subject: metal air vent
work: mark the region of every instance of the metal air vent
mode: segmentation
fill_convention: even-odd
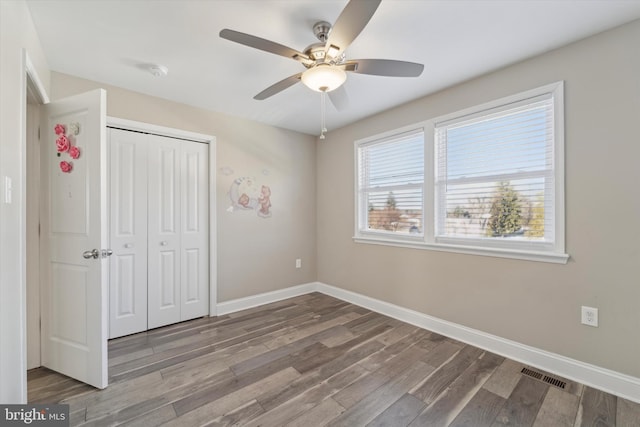
[[[564,390],[566,386],[566,382],[559,379],[525,367],[521,371],[522,374],[551,385]]]

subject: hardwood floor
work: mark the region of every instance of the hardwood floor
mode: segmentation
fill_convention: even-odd
[[[321,294],[315,293],[219,317],[199,319],[109,341],[110,386],[102,392],[41,367],[28,372],[29,402],[34,403],[66,403],[70,405],[71,425],[186,426],[435,426],[640,426],[640,405],[533,368],[523,374],[524,365],[485,351]]]

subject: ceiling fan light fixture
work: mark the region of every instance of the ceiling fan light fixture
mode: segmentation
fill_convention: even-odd
[[[302,74],[301,79],[304,84],[311,89],[318,92],[329,92],[338,88],[346,81],[346,75],[345,71],[338,67],[327,64],[320,64],[307,70]]]

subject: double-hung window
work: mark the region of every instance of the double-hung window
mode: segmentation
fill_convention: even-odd
[[[564,219],[563,86],[561,82],[424,122],[416,126],[420,131],[398,133],[356,142],[357,168],[357,241],[384,242],[421,248],[565,263],[568,257],[564,252]]]
[[[423,235],[424,163],[424,134],[421,128],[361,143],[357,146],[358,176],[358,226],[360,234],[390,238],[401,236],[412,238]]]

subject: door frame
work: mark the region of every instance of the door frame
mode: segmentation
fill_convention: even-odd
[[[40,168],[41,161],[40,156],[40,106],[48,104],[50,100],[31,60],[26,49],[23,49],[23,61],[25,69],[26,80],[25,84],[26,90],[25,121],[24,125],[25,133],[24,139],[25,167],[24,197],[25,203],[25,268],[29,262],[36,266],[32,277],[33,283],[29,281],[28,274],[25,272],[25,314],[27,319],[25,324],[26,332],[25,340],[27,349],[25,356],[27,370],[32,368],[29,359],[29,348],[38,352],[33,361],[41,367],[41,339],[40,320],[41,316],[40,297],[40,289],[41,285],[40,276],[40,199],[41,195]],[[36,215],[37,221],[37,231],[28,229],[35,224],[28,222],[29,216],[26,208],[30,202],[37,203]],[[37,177],[35,181],[35,189],[27,183],[27,177],[33,176],[29,166],[33,167],[35,162],[38,166]],[[29,241],[30,233],[36,232],[37,247],[33,248]],[[37,146],[35,150],[28,148],[30,137]],[[29,113],[29,103],[32,107],[33,113]],[[29,193],[35,190],[35,194]]]
[[[40,275],[40,234],[41,172],[40,141],[38,136],[41,104],[30,94],[27,106],[27,119],[26,123],[27,129],[25,194],[26,198],[26,238],[25,242],[26,254],[26,316],[27,370],[41,366],[41,335],[40,331],[41,315],[40,294],[41,290]],[[28,88],[28,94],[32,90]]]
[[[209,144],[209,248],[209,316],[217,316],[217,305],[217,230],[216,175],[217,171],[216,162],[216,137],[211,135],[203,134],[172,128],[141,122],[107,116],[107,127],[117,128],[130,131],[146,133]]]
[[[12,346],[12,353],[0,359],[1,371],[10,375],[2,381],[12,385],[9,395],[16,396],[16,403],[27,403],[27,318],[26,261],[27,257],[26,232],[27,225],[26,212],[26,200],[27,196],[26,181],[26,176],[28,172],[26,168],[27,142],[27,94],[31,94],[39,105],[50,103],[49,97],[40,77],[26,49],[22,48],[21,75],[20,89],[21,93],[19,101],[20,117],[19,129],[20,137],[20,176],[16,178],[13,187],[17,194],[16,200],[20,202],[19,211],[20,220],[18,225],[20,238],[18,250],[18,254],[17,299],[1,302],[2,310],[9,310],[11,319],[15,318],[15,323],[0,325],[0,332],[3,336],[0,342],[21,343],[17,346]]]

